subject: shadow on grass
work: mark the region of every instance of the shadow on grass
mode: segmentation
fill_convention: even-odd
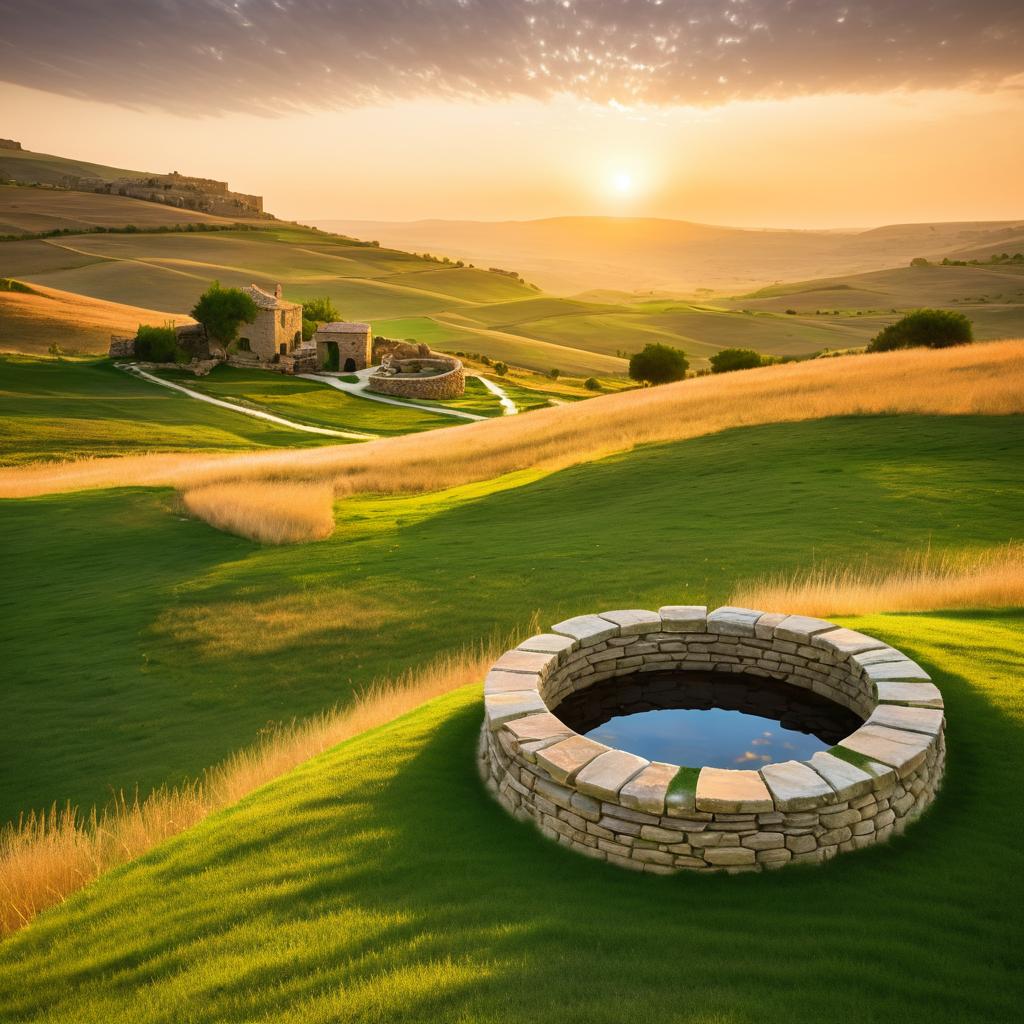
[[[478,690],[460,691],[326,754],[144,859],[113,874],[6,945],[0,988],[24,1016],[73,1010],[84,1022],[132,1005],[136,1020],[551,1020],[581,1022],[652,1019],[687,1022],[1011,1020],[1020,1004],[1015,949],[1022,887],[1020,761],[1024,728],[963,673],[936,672],[950,711],[948,773],[934,807],[901,838],[815,868],[792,868],[770,874],[654,877],[623,872],[558,847],[502,812],[476,778],[473,755],[481,715]],[[994,622],[1019,627],[1020,616],[960,616],[965,638],[976,628],[987,660],[1012,680],[1012,630],[992,632]],[[950,632],[940,616],[934,624],[943,637]],[[903,627],[889,616],[893,640]],[[935,662],[934,645],[920,647]]]

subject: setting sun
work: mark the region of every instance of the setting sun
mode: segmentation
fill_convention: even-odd
[[[612,185],[615,191],[620,194],[627,194],[633,191],[633,179],[630,174],[621,172],[614,175],[612,179]]]

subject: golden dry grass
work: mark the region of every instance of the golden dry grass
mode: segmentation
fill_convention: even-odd
[[[190,317],[98,299],[33,284],[32,288],[40,294],[0,292],[0,351],[43,353],[55,340],[64,350],[88,353],[103,353],[107,351],[111,334],[133,334],[140,323],[159,324],[169,321],[179,324],[192,322]]]
[[[612,395],[514,417],[500,417],[461,426],[458,430],[386,438],[364,444],[223,456],[182,454],[137,456],[7,468],[0,472],[0,497],[19,497],[101,487],[162,485],[184,488],[228,480],[330,480],[338,492],[415,492],[491,478],[519,469],[566,466],[646,443],[690,438],[735,427],[845,415],[914,413],[927,414],[1007,414],[1024,412],[1024,339],[937,350],[913,350],[786,364]]]
[[[934,351],[923,349],[779,365],[612,395],[514,417],[501,417],[449,430],[384,439],[363,444],[235,455],[153,455],[29,465],[0,470],[0,497],[19,497],[101,487],[165,485],[185,490],[226,482],[259,481],[276,488],[293,481],[329,483],[338,497],[353,493],[411,493],[435,490],[527,469],[550,471],[626,450],[641,444],[687,439],[737,427],[847,415],[898,414],[995,415],[1024,413],[1024,340],[1009,340]],[[240,488],[202,507],[217,507],[223,529],[245,518],[244,510],[228,511],[232,497],[243,504],[249,497]]]
[[[186,490],[182,495],[182,502],[187,511],[218,529],[233,533],[266,544],[276,545],[325,539],[334,529],[334,492],[329,483],[243,481],[214,484]]]
[[[220,809],[229,806],[266,783],[342,741],[388,721],[437,696],[481,679],[507,642],[494,640],[475,649],[443,657],[424,669],[387,682],[373,684],[344,709],[331,711],[272,733],[205,772],[202,778],[189,785],[156,790],[143,800],[119,798],[106,809],[82,815],[75,808],[53,809],[47,814],[30,816],[0,833],[0,935],[19,929],[45,908],[58,903],[108,869],[140,855]]]
[[[936,556],[928,552],[909,558],[903,565],[893,568],[829,569],[821,568],[788,577],[775,577],[740,585],[732,596],[731,603],[744,607],[782,609],[792,613],[816,616],[871,614],[881,612],[908,612],[965,609],[1024,607],[1024,544],[1012,543],[994,549]]]

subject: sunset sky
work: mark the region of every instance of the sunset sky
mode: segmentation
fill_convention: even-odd
[[[27,148],[138,169],[189,173],[228,179],[237,190],[264,194],[268,210],[285,217],[403,220],[431,217],[500,220],[575,214],[653,216],[749,226],[840,227],[901,221],[1024,218],[1024,6],[1017,0],[834,3],[829,0],[538,0],[240,0],[236,3],[207,0],[38,0],[30,5],[0,0],[1,135],[19,139]]]

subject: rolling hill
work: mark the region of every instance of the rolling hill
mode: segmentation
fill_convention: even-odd
[[[314,219],[316,226],[414,251],[427,251],[487,266],[499,265],[518,272],[547,291],[565,295],[599,288],[659,297],[741,293],[778,281],[859,273],[907,264],[913,257],[950,255],[956,251],[989,247],[999,252],[1024,232],[1024,221],[935,223],[892,225],[865,231],[751,230],[652,218],[562,217],[530,221],[485,222],[432,220],[402,223],[373,221]]]

